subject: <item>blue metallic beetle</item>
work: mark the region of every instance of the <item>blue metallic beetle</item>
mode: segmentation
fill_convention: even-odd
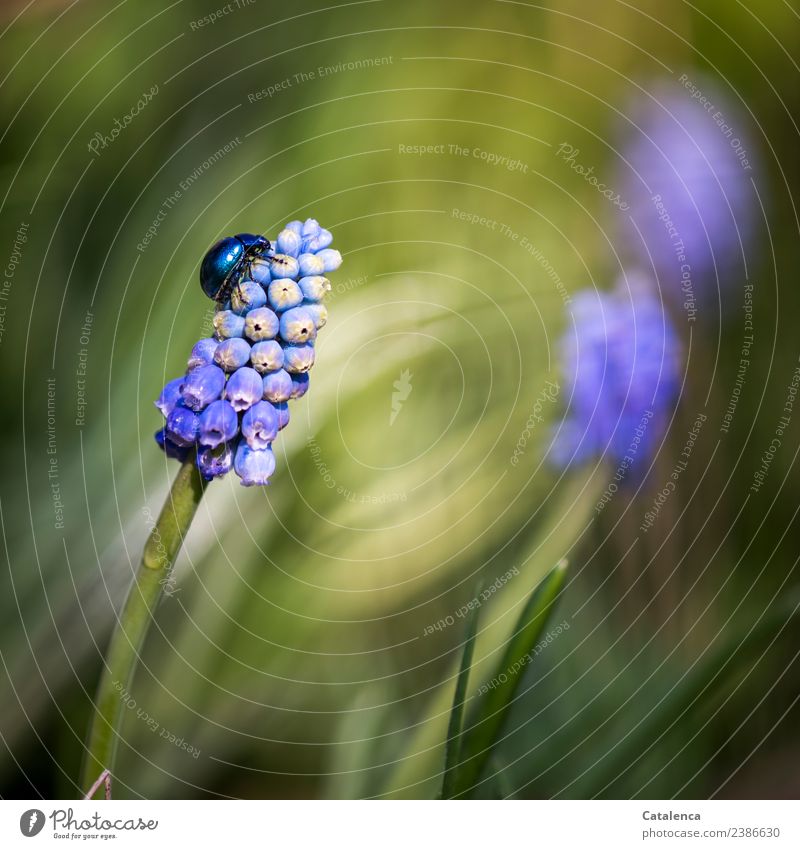
[[[210,248],[203,260],[200,270],[200,283],[205,294],[210,298],[219,302],[225,302],[233,290],[250,270],[251,263],[271,250],[271,242],[261,235],[242,233],[232,237],[225,237]]]

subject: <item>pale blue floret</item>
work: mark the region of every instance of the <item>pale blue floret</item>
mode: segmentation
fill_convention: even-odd
[[[283,254],[276,254],[272,259],[270,266],[270,272],[272,280],[283,279],[291,279],[297,277],[299,268],[297,259],[293,257]]]
[[[324,304],[318,303],[304,303],[303,306],[310,314],[318,331],[320,329],[327,323],[328,311]]]
[[[261,485],[266,485],[275,469],[275,456],[270,448],[254,449],[249,446],[246,441],[242,441],[237,448],[234,461],[234,468],[236,473],[241,479],[242,485],[246,486]]]
[[[267,286],[271,279],[270,262],[264,259],[258,258],[251,263],[250,270],[251,277],[254,281],[263,286]]]
[[[308,218],[302,225],[301,234],[304,238],[309,238],[318,235],[321,229],[321,227],[316,219],[312,218]]]
[[[303,294],[301,289],[296,281],[288,279],[279,279],[270,283],[268,290],[268,296],[269,302],[273,309],[280,312],[292,308],[301,304],[303,299]]]
[[[303,241],[301,236],[294,230],[285,228],[278,236],[276,243],[277,252],[296,258],[300,252],[301,246]]]
[[[244,320],[244,332],[248,339],[253,342],[274,339],[277,335],[279,331],[279,320],[276,314],[269,308],[266,306],[249,311]]]
[[[283,369],[263,375],[263,398],[271,402],[281,402],[290,400],[292,389],[292,377]]]
[[[280,336],[286,342],[292,344],[304,344],[316,338],[316,326],[313,316],[309,310],[301,306],[290,309],[283,313],[280,319]]]
[[[245,324],[245,318],[231,310],[223,310],[215,313],[213,320],[216,335],[219,340],[231,338],[242,337],[244,332]]]
[[[341,266],[342,260],[341,254],[338,250],[330,249],[325,249],[316,254],[316,257],[322,261],[324,274],[337,270]]]
[[[306,253],[316,253],[330,246],[333,240],[333,237],[329,230],[320,229],[319,233],[312,237],[304,238],[302,245],[301,252]]]
[[[244,280],[239,285],[234,287],[231,296],[231,303],[233,311],[242,315],[253,309],[257,309],[266,305],[267,301],[265,290],[259,283],[252,280]]]
[[[303,276],[315,276],[322,275],[325,270],[325,261],[321,255],[310,253],[305,253],[298,256],[299,273]]]
[[[314,360],[314,347],[310,344],[303,345],[287,345],[284,351],[284,367],[289,373],[293,374],[306,372],[313,366]]]
[[[328,279],[320,275],[313,275],[302,277],[298,282],[305,300],[312,302],[320,302],[331,289],[331,285]]]
[[[264,373],[278,370],[283,367],[284,357],[283,348],[275,339],[256,343],[251,350],[251,363],[254,369],[260,373]]]
[[[215,362],[228,373],[233,372],[247,364],[250,358],[250,352],[251,348],[248,342],[242,338],[233,338],[225,340],[219,344],[215,352]]]

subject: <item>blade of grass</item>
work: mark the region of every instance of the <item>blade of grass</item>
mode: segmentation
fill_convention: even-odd
[[[444,799],[452,798],[455,788],[456,771],[459,763],[462,746],[462,731],[468,681],[471,667],[478,620],[478,606],[475,606],[468,614],[466,637],[448,727],[446,744],[444,773],[440,797]],[[474,597],[479,597],[483,586],[479,585]]]
[[[555,562],[583,539],[595,513],[595,505],[607,485],[606,475],[593,473],[587,478],[577,475],[565,481],[563,489],[547,502],[546,510],[539,524],[526,530],[520,539],[520,553],[512,555],[528,588],[539,584],[534,577],[545,575]],[[434,692],[425,716],[405,742],[405,756],[397,759],[376,793],[391,798],[435,798],[441,788],[441,766],[453,694],[448,686],[439,686]],[[516,583],[510,582],[493,596],[492,606],[495,611],[506,611],[490,618],[483,617],[481,630],[476,639],[476,655],[472,664],[478,680],[489,680],[493,661],[517,626],[515,612],[521,596]],[[460,658],[456,658],[449,673],[442,677],[448,683],[456,674]],[[375,787],[370,787],[364,794],[376,794]]]
[[[530,596],[522,612],[512,635],[490,681],[493,685],[478,705],[469,727],[462,732],[461,755],[455,780],[455,795],[467,793],[480,777],[502,726],[521,679],[520,671],[526,664],[518,665],[522,659],[528,657],[548,624],[566,577],[567,561],[563,558],[543,579]]]

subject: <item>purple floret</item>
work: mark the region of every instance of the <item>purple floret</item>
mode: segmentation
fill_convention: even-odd
[[[236,412],[242,412],[261,400],[263,392],[262,378],[253,368],[244,367],[237,370],[230,378],[225,388],[225,397]]]
[[[245,412],[242,418],[241,428],[242,434],[251,448],[258,449],[265,448],[274,441],[278,434],[279,416],[273,405],[266,401],[260,401]]]
[[[204,479],[209,480],[227,474],[233,467],[235,446],[230,443],[226,443],[214,448],[201,446],[198,451],[196,462],[199,470]]]
[[[181,387],[186,377],[181,377],[168,382],[164,387],[157,400],[155,405],[166,418],[181,399]]]
[[[228,401],[218,400],[211,403],[201,414],[199,424],[199,442],[204,446],[213,448],[231,440],[238,434],[238,417],[236,412]]]
[[[197,368],[188,373],[183,383],[181,391],[183,402],[192,410],[199,411],[203,409],[210,403],[220,397],[225,383],[225,374],[217,365],[208,365]]]

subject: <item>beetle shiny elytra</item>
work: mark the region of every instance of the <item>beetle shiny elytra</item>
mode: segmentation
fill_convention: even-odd
[[[250,266],[254,259],[261,257],[271,249],[271,243],[264,236],[244,233],[231,237],[225,237],[212,246],[205,255],[200,270],[200,282],[204,293],[210,298],[219,302],[227,300],[233,290],[250,270]]]

